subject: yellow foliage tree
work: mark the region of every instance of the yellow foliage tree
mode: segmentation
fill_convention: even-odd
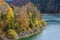
[[[8,8],[7,13],[7,20],[11,20],[11,18],[14,18],[14,13],[12,9],[13,8]]]

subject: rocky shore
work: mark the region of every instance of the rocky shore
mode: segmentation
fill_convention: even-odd
[[[19,33],[19,38],[22,38],[31,36],[37,33],[41,32],[42,29],[40,28],[36,28],[26,31],[24,31]]]
[[[1,37],[0,40],[19,40],[17,39],[28,37],[36,34],[41,32],[42,30],[41,26],[40,28],[34,28],[30,30],[20,32],[16,38],[15,39],[13,38],[9,38],[5,35],[2,39]]]

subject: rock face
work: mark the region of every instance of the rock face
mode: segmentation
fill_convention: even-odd
[[[19,22],[22,22],[22,24],[26,26],[27,25],[28,27],[29,24],[28,22],[30,18],[29,13],[27,11],[29,11],[31,14],[34,14],[35,16],[34,18],[36,18],[37,17],[38,19],[41,20],[42,18],[40,11],[38,11],[38,9],[30,2],[24,5],[23,5],[19,7],[19,6],[12,5],[13,6],[14,12],[15,13],[15,18],[17,18]],[[27,20],[26,23],[25,20]],[[22,21],[23,21],[23,22]],[[27,25],[28,24],[28,25]]]
[[[17,39],[18,37],[22,38],[22,37],[26,37],[27,35],[30,36],[30,35],[33,35],[34,33],[37,33],[40,32],[39,30],[41,30],[43,28],[43,26],[45,26],[46,24],[45,21],[42,20],[42,17],[41,14],[37,9],[31,2],[28,2],[28,3],[20,6],[16,6],[12,4],[12,5],[9,5],[4,0],[0,0],[0,37],[1,37],[1,39],[3,39],[3,40],[14,40]],[[22,37],[20,37],[21,35],[24,35]],[[13,8],[12,8],[13,7]],[[35,30],[36,30],[36,31]],[[23,34],[24,33],[24,34]],[[19,36],[20,35],[20,36]]]
[[[28,12],[28,10],[33,13],[35,12],[36,16],[40,16],[41,14],[39,10],[30,2],[26,4],[19,7],[20,6],[16,6],[12,4],[14,11],[16,15],[16,16],[21,14],[23,12],[27,17],[28,15],[27,10]]]
[[[7,10],[10,6],[5,2],[4,1],[0,1],[0,15],[1,17],[1,13],[4,12],[6,15]]]

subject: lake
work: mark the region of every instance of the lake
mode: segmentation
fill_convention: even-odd
[[[47,24],[47,28],[45,29],[40,33],[36,35],[26,38],[18,39],[21,40],[60,40],[60,15],[52,14],[47,15],[49,14],[41,14],[44,16],[42,16],[45,21],[46,19]]]

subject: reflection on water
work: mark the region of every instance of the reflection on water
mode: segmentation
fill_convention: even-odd
[[[60,20],[60,15],[54,14],[56,15],[52,14],[47,15],[49,14],[43,14],[43,19],[44,19],[48,22],[59,22]]]
[[[47,22],[47,28],[40,33],[40,34],[27,38],[20,39],[23,40],[60,40],[60,15],[55,15],[49,14],[51,15],[43,15],[43,20],[44,18]]]

